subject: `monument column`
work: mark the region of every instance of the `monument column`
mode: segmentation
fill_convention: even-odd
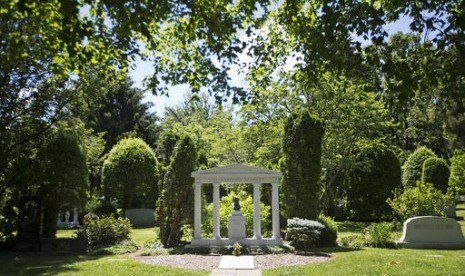
[[[194,239],[201,239],[201,187],[202,183],[195,182],[194,187]]]
[[[221,238],[220,233],[220,216],[219,212],[220,206],[220,196],[219,189],[220,183],[213,183],[213,236],[216,240]]]
[[[260,212],[260,183],[253,183],[253,193],[254,213],[254,221],[253,219],[254,225],[254,238],[257,239],[261,239],[261,231]]]
[[[281,239],[280,232],[280,223],[279,219],[280,215],[279,210],[279,201],[278,188],[278,184],[276,181],[275,183],[271,183],[272,187],[272,228],[273,234],[272,238],[276,240],[277,240]]]

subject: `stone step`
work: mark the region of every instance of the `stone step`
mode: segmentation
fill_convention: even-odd
[[[222,256],[221,259],[219,266],[219,269],[254,269],[254,261],[253,256]]]
[[[257,269],[214,269],[210,275],[213,276],[260,276],[262,275],[261,270]]]

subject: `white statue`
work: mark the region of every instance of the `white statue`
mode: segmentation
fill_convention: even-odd
[[[57,227],[62,227],[61,214],[61,212],[59,212],[57,218]]]
[[[73,211],[73,222],[70,224],[73,226],[77,226],[79,225],[78,218],[78,212],[77,208],[74,208]]]
[[[64,223],[66,227],[69,226],[69,222],[70,212],[67,210],[65,213],[65,221]]]

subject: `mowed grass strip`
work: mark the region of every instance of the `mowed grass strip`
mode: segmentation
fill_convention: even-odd
[[[0,254],[0,275],[93,275],[174,275],[184,275],[209,275],[210,271],[204,270],[190,270],[161,266],[156,266],[144,264],[136,261],[127,256],[108,256],[104,257],[98,256],[29,256],[27,257],[17,256],[11,253],[6,254]]]
[[[334,258],[326,262],[301,266],[280,267],[275,269],[265,270],[263,276],[280,275],[464,275],[465,271],[465,250],[425,250],[365,248],[359,250],[329,249],[320,251],[332,252]],[[444,257],[437,257],[440,255]]]

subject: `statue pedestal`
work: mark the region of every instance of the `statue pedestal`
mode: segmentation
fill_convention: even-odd
[[[233,210],[233,214],[229,217],[228,232],[228,238],[232,240],[234,240],[245,239],[246,235],[245,226],[245,218],[240,211]]]

